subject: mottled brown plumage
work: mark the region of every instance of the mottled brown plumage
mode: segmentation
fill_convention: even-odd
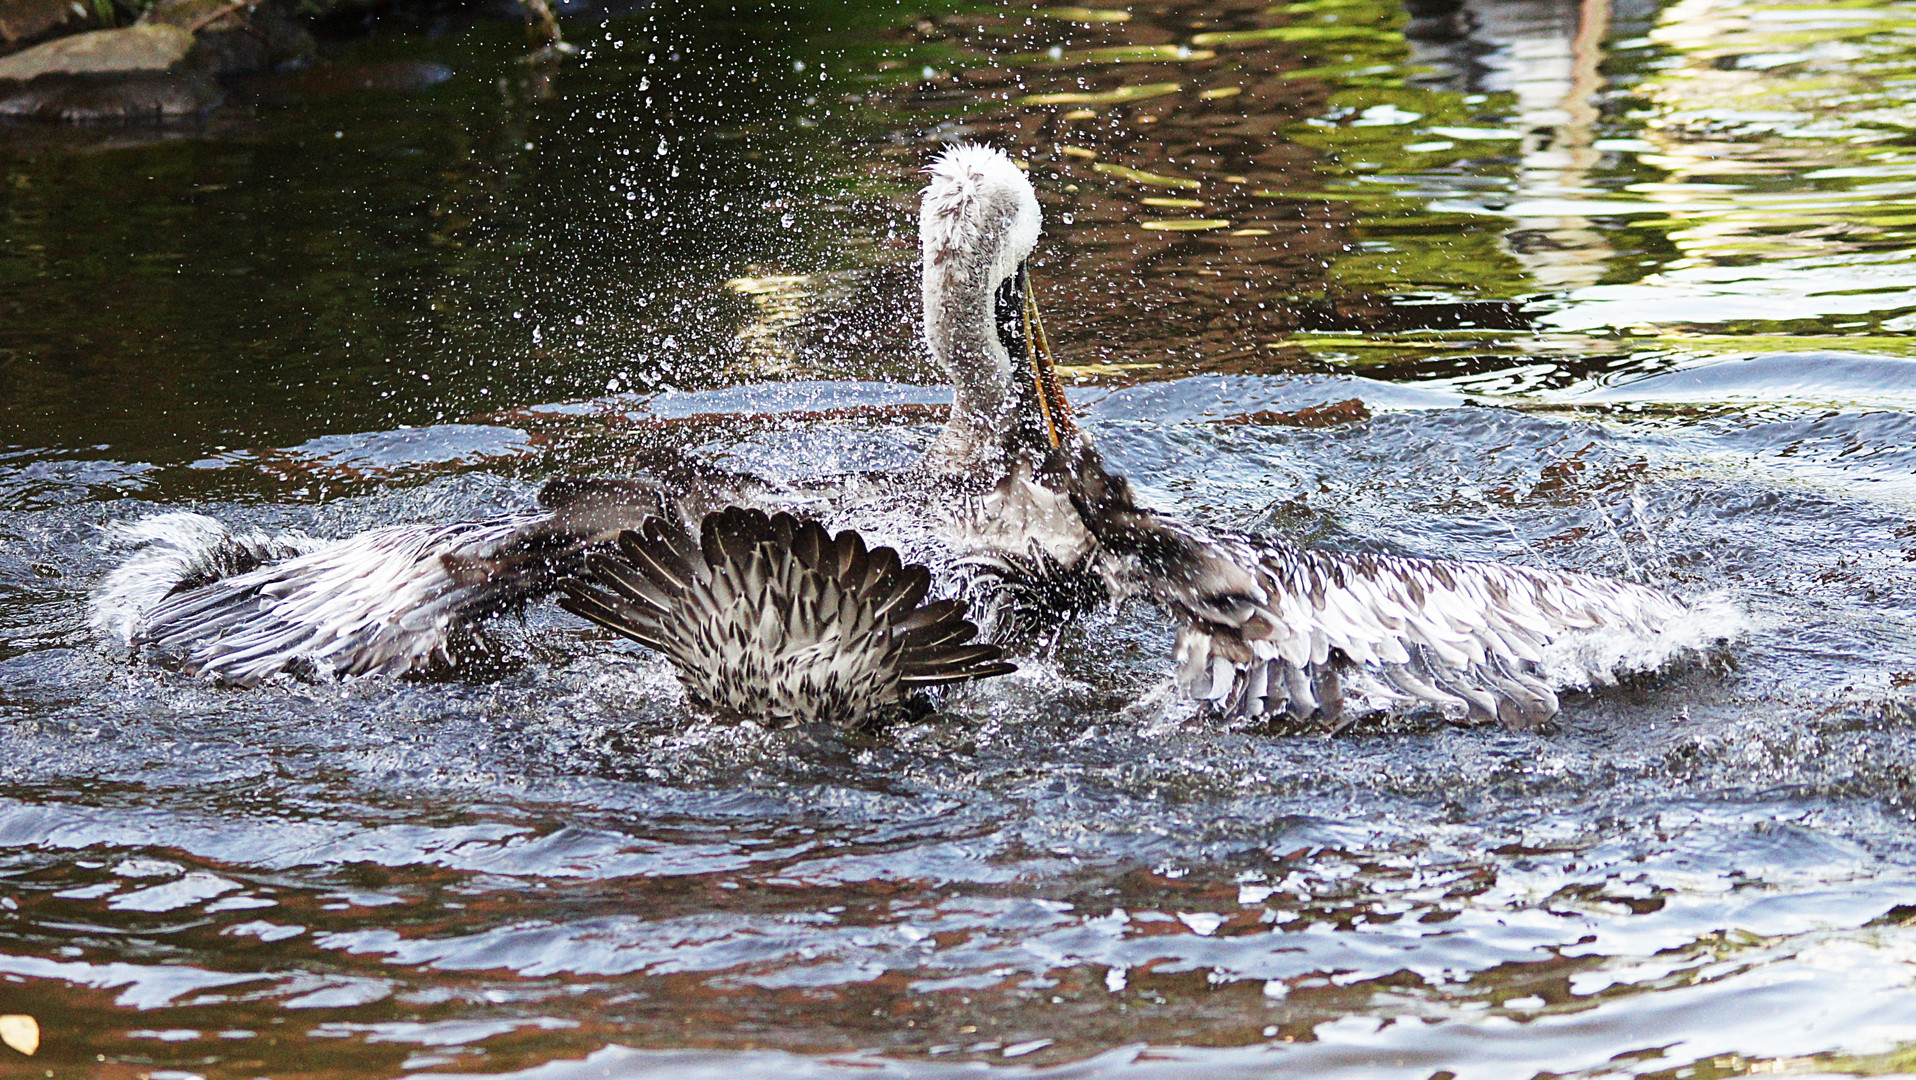
[[[586,558],[586,577],[565,581],[560,606],[664,655],[677,671],[693,699],[708,708],[780,723],[828,722],[861,727],[900,707],[915,690],[1000,675],[1014,671],[997,646],[970,643],[976,632],[959,600],[924,601],[932,580],[925,566],[904,565],[891,548],[868,549],[859,534],[848,530],[833,536],[816,522],[734,506],[704,517],[696,544],[675,520],[654,517],[618,536],[617,553],[593,553]]]

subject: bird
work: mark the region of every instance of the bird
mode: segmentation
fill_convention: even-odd
[[[1050,401],[1063,402],[1046,351],[1036,378],[1026,377],[1034,350],[1047,349],[1030,297],[1027,258],[1039,238],[1040,211],[1030,184],[1007,156],[997,151],[962,145],[931,164],[920,214],[926,349],[954,386],[952,414],[922,461],[902,470],[783,483],[682,457],[666,459],[638,477],[559,477],[541,488],[537,510],[474,521],[387,526],[329,543],[302,536],[236,535],[205,515],[161,514],[120,530],[120,537],[143,546],[95,587],[90,620],[97,631],[128,646],[178,656],[185,671],[236,686],[254,686],[282,672],[349,677],[455,671],[487,655],[484,621],[582,581],[604,586],[620,554],[659,530],[701,533],[711,516],[731,508],[827,518],[892,534],[938,564],[940,576],[969,603],[980,599],[996,635],[1010,638],[1021,617],[1007,600],[1044,591],[996,587],[1021,571],[1037,582],[1046,568],[1083,562],[1089,534],[1032,526],[1076,520],[1063,489],[1035,478],[1053,441],[1043,420]],[[798,556],[782,539],[766,552],[789,561]],[[999,674],[972,644],[979,670]],[[924,681],[903,666],[900,685]],[[674,597],[696,608],[698,598],[682,592]],[[740,628],[757,616],[740,608]],[[576,607],[584,592],[566,592]]]
[[[952,385],[951,413],[918,462],[899,470],[787,484],[687,461],[641,478],[559,478],[540,492],[540,510],[484,521],[378,530],[303,552],[154,600],[169,573],[214,562],[238,569],[246,553],[210,560],[201,524],[178,550],[133,558],[95,594],[94,624],[130,643],[184,654],[187,670],[246,685],[300,664],[341,675],[410,672],[457,661],[482,619],[561,589],[575,613],[615,596],[628,606],[599,621],[674,658],[682,674],[733,665],[699,692],[735,701],[749,665],[766,659],[747,644],[766,615],[742,603],[717,612],[681,574],[627,581],[620,576],[646,551],[672,550],[698,569],[673,538],[697,528],[743,529],[775,560],[793,561],[804,517],[887,534],[929,564],[943,588],[973,601],[984,636],[1010,649],[1095,607],[1142,600],[1175,623],[1175,682],[1186,696],[1228,719],[1342,731],[1350,700],[1367,712],[1428,705],[1458,719],[1536,729],[1560,711],[1559,688],[1612,681],[1621,671],[1658,668],[1709,637],[1684,601],[1647,585],[1555,568],[1300,548],[1274,536],[1200,526],[1141,503],[1128,479],[1108,466],[1067,402],[1035,299],[1030,264],[1043,224],[1032,182],[1002,150],[964,143],[946,149],[929,165],[919,211],[923,330],[927,352]],[[717,620],[730,644],[717,652],[688,629]],[[670,612],[645,609],[619,585],[659,591]],[[721,516],[730,508],[792,516],[763,526]],[[796,716],[812,707],[783,698],[775,710]],[[253,537],[253,552],[276,546]]]

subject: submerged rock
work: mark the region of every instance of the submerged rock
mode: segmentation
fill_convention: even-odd
[[[87,32],[48,42],[0,60],[0,117],[70,121],[139,122],[195,115],[219,103],[222,95],[200,53],[193,32],[167,24],[143,24],[125,28]]]

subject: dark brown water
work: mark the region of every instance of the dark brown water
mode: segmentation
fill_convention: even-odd
[[[1916,1065],[1916,745],[1916,359],[1916,5],[1471,0],[1468,24],[1409,23],[1392,0],[924,12],[888,4],[647,12],[567,21],[583,55],[542,86],[510,24],[388,25],[309,74],[251,85],[207,124],[147,136],[6,129],[0,170],[0,1012],[36,1018],[38,1053],[0,1048],[0,1075],[210,1078],[529,1072],[536,1076],[963,1076],[1723,1076],[1754,1072],[1896,1073]],[[98,526],[168,508],[321,535],[524,508],[553,471],[619,472],[640,448],[671,444],[782,476],[904,463],[927,443],[941,395],[913,337],[916,169],[951,138],[989,140],[1028,161],[1048,216],[1039,281],[1087,429],[1158,504],[1319,543],[1600,570],[1735,602],[1749,617],[1729,663],[1571,701],[1552,735],[1446,728],[1321,740],[1231,732],[1169,696],[1169,627],[1139,609],[1097,615],[1014,677],[948,700],[933,718],[865,737],[720,724],[688,714],[663,666],[542,607],[509,632],[523,661],[486,680],[211,687],[99,645],[84,626],[88,588],[115,559]],[[1355,400],[1322,428],[1263,423],[1272,413]]]

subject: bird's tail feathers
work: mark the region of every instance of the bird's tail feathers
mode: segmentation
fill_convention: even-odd
[[[453,661],[452,650],[474,619],[501,606],[500,590],[523,575],[484,572],[498,548],[541,515],[517,515],[478,522],[387,527],[330,543],[304,538],[218,540],[224,530],[209,518],[157,527],[137,522],[133,535],[149,544],[105,580],[101,590],[112,606],[95,605],[95,625],[114,632],[130,646],[150,645],[182,657],[184,669],[244,687],[296,667],[334,675],[402,674]],[[170,587],[157,584],[162,569],[205,563],[205,552],[228,552],[289,555],[278,562],[232,557],[235,572],[199,583],[177,572]],[[198,551],[199,563],[185,559]]]
[[[696,540],[677,522],[653,517],[618,537],[617,552],[590,556],[586,565],[588,578],[567,581],[560,602],[566,609],[664,655],[679,672],[695,699],[726,711],[781,721],[828,719],[856,727],[896,704],[911,690],[990,677],[1015,671],[996,646],[972,643],[977,631],[960,600],[923,602],[932,581],[924,566],[904,565],[891,547],[869,548],[855,531],[830,534],[816,522],[734,506],[705,516]]]
[[[96,584],[89,601],[89,621],[96,634],[127,646],[135,643],[150,613],[169,596],[317,550],[324,542],[296,532],[271,535],[257,531],[237,534],[213,517],[189,512],[170,512],[134,520],[110,522],[102,530],[109,548],[134,548],[134,552]]]

